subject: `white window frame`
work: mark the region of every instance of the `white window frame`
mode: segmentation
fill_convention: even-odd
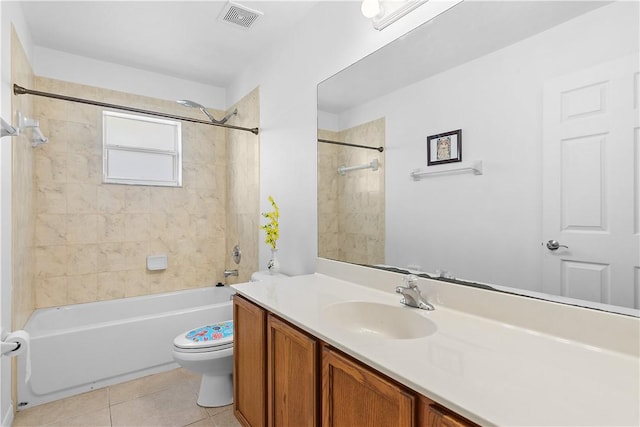
[[[182,187],[182,153],[181,122],[177,121],[150,117],[146,116],[106,111],[102,111],[103,127],[103,183],[108,183],[132,185],[159,186]],[[172,149],[153,148],[136,146],[135,141],[130,144],[116,143],[110,141],[109,120],[111,117],[116,118],[139,121],[147,123],[154,123],[173,127],[173,134]],[[172,168],[171,175],[174,179],[168,180],[149,179],[142,177],[129,176],[125,177],[121,176],[109,176],[111,158],[109,154],[112,152],[132,152],[140,154],[157,155],[166,155],[172,157]],[[144,166],[142,163],[139,170],[144,171]]]

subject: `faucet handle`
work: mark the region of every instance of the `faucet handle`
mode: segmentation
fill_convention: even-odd
[[[417,288],[418,278],[416,275],[410,274],[408,275],[407,275],[403,278],[403,282],[407,288]]]

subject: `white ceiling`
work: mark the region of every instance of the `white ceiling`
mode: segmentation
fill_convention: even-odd
[[[227,87],[237,73],[257,56],[284,37],[291,36],[291,29],[319,2],[310,0],[302,1],[236,1],[241,5],[265,13],[248,30],[218,20],[218,16],[227,2],[218,0],[200,1],[22,1],[22,7],[35,45],[109,62],[155,72],[219,87]]]

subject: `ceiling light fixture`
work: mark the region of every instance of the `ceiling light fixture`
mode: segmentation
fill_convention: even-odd
[[[378,0],[363,0],[361,7],[362,14],[366,17],[372,20],[373,27],[378,30],[382,30],[415,9],[419,6],[427,2],[429,0],[382,1]]]
[[[384,13],[379,0],[362,0],[361,10],[362,14],[367,18],[371,19],[383,17]]]

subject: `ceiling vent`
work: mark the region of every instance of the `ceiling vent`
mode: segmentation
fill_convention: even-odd
[[[228,23],[240,28],[249,29],[263,14],[263,13],[230,1],[225,6],[218,17],[218,20]]]

